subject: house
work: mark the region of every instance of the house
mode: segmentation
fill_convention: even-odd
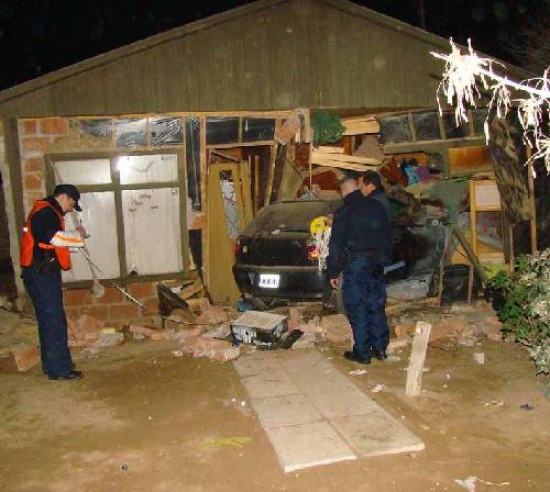
[[[344,0],[262,0],[169,31],[95,57],[0,92],[0,168],[11,242],[11,258],[18,258],[19,231],[34,201],[60,182],[76,183],[83,193],[81,219],[92,233],[87,246],[101,278],[114,280],[153,312],[159,307],[155,286],[160,281],[189,279],[196,268],[215,301],[233,299],[236,294],[231,277],[231,240],[260,207],[289,193],[288,161],[310,168],[314,165],[330,166],[335,159],[312,154],[310,127],[316,111],[330,109],[348,121],[343,153],[351,154],[370,136],[385,128],[384,153],[398,156],[436,148],[430,155],[443,155],[434,166],[487,167],[482,128],[483,110],[475,114],[468,128],[454,129],[450,115],[438,115],[435,97],[442,66],[429,52],[448,50],[447,40]],[[94,299],[89,290],[92,272],[84,257],[74,254],[74,268],[64,276],[67,313],[84,311],[114,324],[147,315],[107,282],[104,296]],[[23,293],[17,262],[13,262],[18,292]],[[461,149],[449,158],[447,149]]]

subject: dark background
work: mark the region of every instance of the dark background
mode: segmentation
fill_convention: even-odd
[[[0,75],[0,90],[101,53],[160,32],[251,2],[242,0],[0,0],[0,53],[2,64]],[[471,36],[475,49],[510,62],[517,62],[508,46],[514,43],[514,35],[531,19],[536,18],[542,3],[548,6],[548,0],[354,0],[359,4],[448,38],[452,36],[457,42],[464,43]]]

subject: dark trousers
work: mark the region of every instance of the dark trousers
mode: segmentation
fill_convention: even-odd
[[[58,267],[50,266],[45,268],[41,271],[32,264],[31,266],[23,268],[22,279],[33,303],[38,324],[43,372],[54,377],[64,375],[72,369],[72,360],[68,346],[67,323],[64,309],[61,282],[61,273]]]
[[[371,359],[372,350],[384,351],[389,343],[389,331],[385,311],[385,307],[387,296],[383,268],[376,260],[370,257],[357,257],[349,260],[343,272],[343,298],[347,316],[353,331],[354,345],[353,349],[360,358]]]

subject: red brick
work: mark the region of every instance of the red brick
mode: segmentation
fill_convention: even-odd
[[[24,163],[23,168],[24,172],[44,172],[44,159],[40,158],[29,158],[24,160]]]
[[[24,120],[22,121],[23,133],[26,135],[33,135],[37,133],[38,128],[38,124],[37,120]]]
[[[202,298],[194,298],[186,299],[186,301],[192,311],[196,312],[200,312],[205,311],[209,309],[211,305],[210,304],[208,298],[204,297],[200,297]]]
[[[92,298],[91,293],[89,289],[75,289],[71,290],[64,290],[64,304],[69,307],[74,306],[84,306],[92,304]]]
[[[158,304],[158,298],[154,297],[156,298],[152,298],[141,300],[145,307],[145,314],[149,314],[158,312],[159,307]]]
[[[44,152],[48,149],[50,145],[50,141],[49,137],[25,137],[23,140],[23,152],[34,151],[40,151]]]
[[[65,312],[67,319],[68,324],[73,324],[74,326],[75,321],[78,317],[83,311],[83,307],[69,307],[65,306]],[[68,328],[71,329],[71,327]]]
[[[106,287],[103,297],[97,298],[97,304],[117,304],[123,302],[125,298],[123,294],[117,289],[113,287]]]
[[[24,183],[23,185],[25,190],[36,191],[40,190],[44,190],[44,181],[41,175],[35,173],[30,174],[26,174],[24,177]]]
[[[35,346],[19,346],[11,349],[14,360],[18,371],[25,371],[29,369],[38,363],[40,359],[38,348]]]
[[[110,311],[108,305],[96,305],[92,306],[87,306],[83,308],[79,308],[79,313],[84,313],[94,317],[104,322],[108,320],[110,316]]]
[[[67,125],[66,121],[62,118],[47,118],[40,121],[40,129],[43,134],[65,134],[67,131]]]
[[[199,324],[205,323],[208,324],[218,324],[223,322],[228,321],[228,317],[227,313],[223,311],[223,309],[219,306],[211,306],[208,310],[203,312],[195,321]]]
[[[132,319],[138,317],[138,307],[134,304],[120,304],[116,305],[110,305],[110,318],[116,320],[127,320]]]
[[[138,299],[148,298],[155,296],[155,284],[150,282],[144,283],[137,283],[128,285],[130,295]]]
[[[165,330],[160,330],[144,326],[132,324],[129,328],[129,331],[132,333],[139,334],[148,337],[154,341],[167,340],[168,334]]]

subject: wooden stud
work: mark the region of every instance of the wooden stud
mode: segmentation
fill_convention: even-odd
[[[200,173],[201,211],[206,211],[205,218],[205,223],[201,233],[202,255],[202,279],[208,279],[208,250],[208,193],[208,171],[206,153],[206,117],[200,117],[199,121],[200,135]],[[208,286],[208,280],[205,281],[207,288]]]
[[[431,324],[421,321],[417,321],[411,353],[407,370],[407,378],[405,394],[408,396],[419,396],[421,389],[421,382],[431,328]]]
[[[260,175],[261,171],[260,164],[260,157],[257,153],[254,156],[254,215],[259,210],[260,206]]]
[[[267,180],[265,191],[266,194],[264,198],[264,207],[270,204],[274,178],[274,171],[277,155],[277,145],[271,146],[271,152]]]

